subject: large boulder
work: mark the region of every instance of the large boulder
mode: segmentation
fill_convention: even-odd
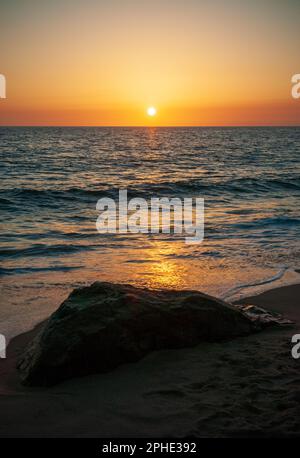
[[[30,344],[20,359],[18,365],[22,381],[25,385],[51,385],[68,378],[109,371],[124,363],[137,361],[152,350],[171,349],[193,346],[203,341],[220,341],[248,334],[255,330],[255,324],[239,310],[222,301],[196,291],[153,290],[138,288],[129,285],[97,282],[90,286],[74,290],[70,295],[51,316]]]

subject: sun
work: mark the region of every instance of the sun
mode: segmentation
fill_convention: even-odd
[[[148,116],[151,116],[152,117],[156,115],[157,111],[155,107],[151,106],[152,107],[148,107],[147,112]]]

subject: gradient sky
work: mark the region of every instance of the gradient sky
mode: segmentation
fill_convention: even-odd
[[[291,98],[291,76],[300,72],[299,35],[300,23],[300,0],[294,0],[47,0],[0,0],[0,72],[7,77],[7,99],[0,99],[0,124],[5,125],[289,125],[300,124],[300,100]],[[159,111],[153,119],[147,116],[146,109],[153,104]]]

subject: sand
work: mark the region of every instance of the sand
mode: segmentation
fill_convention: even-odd
[[[202,344],[194,348],[179,350],[166,350],[150,354],[138,363],[124,365],[110,373],[74,379],[46,389],[26,388],[19,384],[15,366],[17,356],[38,329],[21,335],[11,341],[8,350],[8,358],[0,361],[0,437],[182,437],[186,436],[209,437],[261,437],[300,436],[300,359],[296,360],[291,357],[291,336],[300,332],[300,284],[269,291],[241,302],[255,304],[281,313],[296,322],[293,327],[272,329],[250,336],[224,343]]]

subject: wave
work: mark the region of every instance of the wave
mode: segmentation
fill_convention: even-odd
[[[19,274],[25,274],[47,272],[66,272],[74,270],[80,269],[83,267],[81,266],[54,266],[50,267],[28,267],[24,268],[19,267],[13,268],[0,268],[0,276],[5,276]]]
[[[227,300],[228,301],[237,293],[242,290],[252,287],[262,286],[276,281],[282,278],[287,271],[289,267],[284,267],[277,272],[277,273],[270,277],[261,280],[256,282],[248,283],[241,284],[227,291],[226,292],[222,298],[223,300]]]
[[[244,223],[242,222],[230,225],[232,228],[241,229],[254,229],[272,227],[272,230],[274,227],[291,226],[296,226],[300,225],[300,218],[291,217],[287,216],[279,216],[277,217],[270,217],[255,219],[253,221]]]
[[[176,195],[185,192],[189,193],[194,192],[206,193],[208,195],[216,195],[226,193],[237,195],[237,193],[247,194],[282,191],[300,191],[300,177],[288,179],[280,179],[251,178],[246,177],[221,181],[211,181],[199,178],[186,180],[165,181],[154,183],[145,183],[128,186],[127,189],[129,198],[135,196],[151,197],[151,195],[167,194]],[[43,200],[60,199],[89,198],[87,199],[106,197],[118,198],[119,187],[106,187],[104,186],[93,189],[77,187],[73,187],[62,189],[55,189],[49,188],[44,189],[20,188],[4,189],[0,190],[1,201],[4,205],[13,203],[14,199],[27,199],[39,201]],[[120,184],[120,188],[126,188]]]
[[[87,245],[61,244],[51,245],[47,244],[37,244],[27,248],[18,249],[16,248],[6,248],[0,250],[0,257],[6,258],[11,257],[25,257],[40,256],[45,257],[59,255],[72,254],[84,250],[92,250],[99,247],[99,244],[95,245]]]

